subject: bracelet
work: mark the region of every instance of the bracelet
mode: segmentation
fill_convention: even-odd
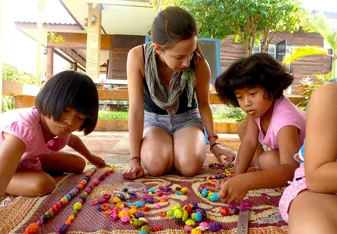
[[[212,144],[210,148],[211,153],[212,152],[212,148],[216,145],[220,145],[220,143],[216,142]]]
[[[215,139],[218,139],[218,135],[216,134],[212,134],[208,136],[208,140],[209,140],[213,137],[215,137]]]
[[[135,159],[137,159],[139,161],[140,158],[137,156],[133,156],[135,157],[131,157],[130,160],[131,161]]]

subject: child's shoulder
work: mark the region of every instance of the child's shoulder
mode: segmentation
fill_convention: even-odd
[[[28,125],[34,125],[39,124],[40,120],[40,114],[36,108],[32,107],[33,108],[27,108],[17,109],[11,110],[1,114],[0,116],[1,124],[2,126],[7,125],[7,126],[15,122],[20,122],[24,123]]]
[[[291,112],[300,113],[304,112],[292,103],[287,97],[283,96],[283,97],[276,100],[275,103],[275,107],[274,109],[278,112],[285,112],[283,111]]]

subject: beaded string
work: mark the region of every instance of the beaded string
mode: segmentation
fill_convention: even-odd
[[[45,223],[46,223],[59,213],[60,213],[63,208],[75,197],[79,194],[79,192],[85,188],[88,182],[97,170],[97,166],[94,170],[86,174],[82,179],[80,183],[61,198],[56,204],[49,208],[49,210],[42,215],[39,219],[39,220],[30,224],[29,225],[26,229],[24,233],[25,234],[33,234],[37,232],[40,226],[41,226]]]
[[[106,176],[107,176],[114,172],[114,167],[112,166],[110,166],[110,168],[102,173],[99,177],[98,179],[93,180],[93,181],[85,190],[79,197],[77,202],[74,204],[72,213],[65,222],[64,224],[63,224],[57,229],[56,234],[65,234],[68,230],[70,226],[73,222],[82,208],[82,207],[85,202],[87,197],[91,192],[93,189],[93,187],[98,186],[100,182],[104,180]]]

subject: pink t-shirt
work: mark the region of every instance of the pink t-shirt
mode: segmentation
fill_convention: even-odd
[[[5,132],[13,135],[19,138],[23,141],[26,146],[26,150],[22,157],[20,162],[34,158],[43,155],[58,151],[65,147],[68,143],[72,134],[54,138],[45,143],[41,125],[40,122],[40,114],[37,109],[34,107],[30,108],[18,109],[6,112],[0,115],[0,146],[4,139],[2,132]]]
[[[265,135],[264,134],[261,128],[260,122],[260,118],[256,118],[255,121],[258,127],[259,131],[259,136],[258,136],[260,143],[266,145],[272,149],[278,149],[279,147],[278,143],[277,138],[278,131],[282,128],[286,126],[293,126],[297,127],[299,131],[299,135],[300,145],[302,145],[304,141],[305,137],[306,125],[306,112],[301,110],[294,105],[286,96],[281,99],[277,99],[275,102],[272,117],[269,126]]]

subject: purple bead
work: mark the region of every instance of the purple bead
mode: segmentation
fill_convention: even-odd
[[[142,212],[137,212],[135,215],[136,218],[144,217],[144,213]]]
[[[208,229],[213,232],[216,232],[220,230],[221,228],[222,230],[222,224],[217,222],[213,222],[208,225]]]
[[[61,225],[58,229],[57,232],[61,234],[65,234],[68,230],[68,228],[69,228],[67,224],[65,224]]]

